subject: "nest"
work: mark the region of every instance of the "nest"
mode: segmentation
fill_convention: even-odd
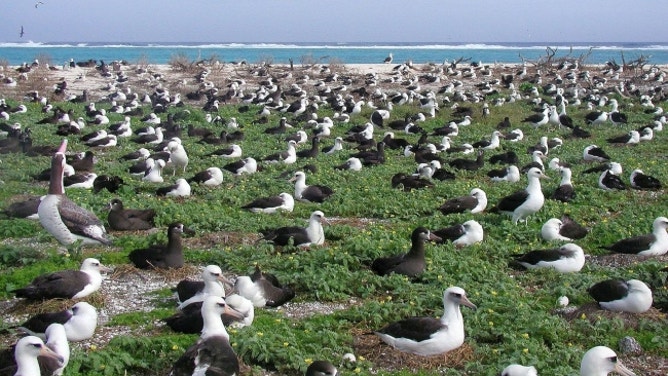
[[[147,270],[139,269],[129,264],[123,264],[116,267],[110,277],[112,279],[123,278],[129,275],[135,275],[146,282],[150,278],[145,275],[150,272],[155,277],[162,278],[167,282],[182,281],[180,280],[191,278],[195,275],[199,275],[201,272],[197,266],[185,265],[180,268],[168,268],[170,269],[158,268]]]
[[[415,371],[420,370],[435,370],[447,368],[463,369],[464,365],[474,359],[474,352],[471,346],[466,343],[456,349],[446,353],[432,356],[422,356],[403,352],[395,349],[386,344],[377,336],[371,333],[357,330],[353,333],[354,337],[354,345],[355,352],[358,357],[363,357],[368,361],[374,364],[377,368],[388,371],[407,370]]]
[[[238,232],[228,232],[222,231],[220,232],[208,233],[197,237],[184,239],[184,243],[188,248],[203,249],[209,249],[223,245],[228,246],[234,246],[254,244],[260,238],[259,234],[253,234]]]
[[[667,321],[667,315],[655,308],[651,308],[647,312],[641,313],[615,312],[602,309],[594,302],[584,304],[579,307],[565,308],[560,308],[554,312],[563,317],[569,322],[580,319],[587,319],[592,325],[602,319],[606,319],[611,320],[618,319],[622,320],[625,328],[638,329],[641,319],[645,319],[658,322]]]
[[[106,299],[103,294],[95,293],[82,299],[52,299],[40,301],[22,299],[20,300],[5,312],[14,315],[25,315],[32,316],[43,313],[63,311],[70,308],[77,303],[81,301],[84,301],[96,307],[100,307],[105,305]]]

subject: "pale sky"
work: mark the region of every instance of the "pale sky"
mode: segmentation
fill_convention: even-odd
[[[564,42],[668,42],[667,0],[372,0],[105,0],[0,0],[0,42],[210,42],[214,43],[241,42]],[[22,25],[25,33],[22,39],[18,36]]]

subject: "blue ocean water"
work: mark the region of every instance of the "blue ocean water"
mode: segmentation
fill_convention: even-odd
[[[557,49],[557,57],[570,56],[576,58],[588,54],[585,63],[598,64],[613,60],[620,64],[623,58],[630,61],[642,56],[649,58],[649,64],[668,64],[668,43],[492,43],[488,44],[448,43],[298,43],[273,44],[259,43],[224,43],[218,44],[196,43],[49,43],[27,42],[23,43],[0,43],[0,58],[14,65],[32,61],[36,58],[47,59],[54,65],[61,65],[72,59],[79,62],[90,59],[106,61],[124,60],[130,63],[145,61],[152,64],[166,64],[176,56],[185,56],[190,60],[208,59],[213,57],[224,62],[240,61],[244,60],[249,63],[267,62],[286,64],[292,59],[296,65],[305,62],[357,64],[381,63],[392,51],[395,62],[403,62],[410,59],[415,63],[440,63],[464,58],[483,63],[521,63],[523,59],[532,60],[545,56],[548,47]]]

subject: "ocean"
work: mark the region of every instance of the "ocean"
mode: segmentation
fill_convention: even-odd
[[[393,63],[400,63],[409,60],[416,64],[450,62],[462,58],[485,64],[498,63],[520,63],[524,60],[531,61],[546,56],[547,48],[556,49],[556,57],[571,57],[575,59],[586,55],[585,64],[600,64],[613,60],[621,64],[623,59],[629,62],[645,56],[650,64],[668,65],[668,43],[470,43],[239,43],[70,43],[49,43],[27,42],[23,43],[0,43],[0,59],[7,61],[10,65],[19,65],[37,58],[55,65],[61,65],[73,59],[77,61],[95,60],[108,62],[122,59],[129,63],[146,62],[150,64],[167,64],[176,57],[184,57],[192,61],[214,58],[223,62],[234,62],[245,61],[250,64],[264,62],[286,64],[292,60],[295,64],[310,63],[322,63],[365,64],[382,63],[389,53],[393,53]]]

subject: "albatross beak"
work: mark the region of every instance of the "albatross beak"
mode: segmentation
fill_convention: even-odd
[[[619,375],[628,376],[636,376],[636,374],[627,368],[618,360],[615,364],[615,372],[621,374]]]
[[[101,264],[100,265],[99,270],[101,271],[99,272],[104,272],[109,273],[113,272],[113,269],[108,267]]]
[[[67,146],[68,142],[68,140],[64,138],[60,146],[57,151],[57,153],[63,153],[63,155],[66,151]]]
[[[226,284],[231,287],[233,288],[234,286],[234,282],[233,282],[221,274],[217,278],[217,280],[224,284]]]
[[[474,311],[477,310],[477,306],[475,305],[471,302],[468,299],[465,295],[462,295],[460,302],[461,305],[464,305],[474,310]]]
[[[228,305],[226,305],[223,314],[227,316],[231,317],[234,319],[241,320],[245,318],[245,316],[240,312],[234,309]]]
[[[436,235],[430,231],[428,236],[428,240],[433,241],[439,242],[442,241],[442,238]]]
[[[51,358],[57,361],[59,366],[62,366],[64,362],[64,358],[56,353],[48,347],[45,345],[43,346],[42,346],[40,350],[39,355],[44,357]]]

